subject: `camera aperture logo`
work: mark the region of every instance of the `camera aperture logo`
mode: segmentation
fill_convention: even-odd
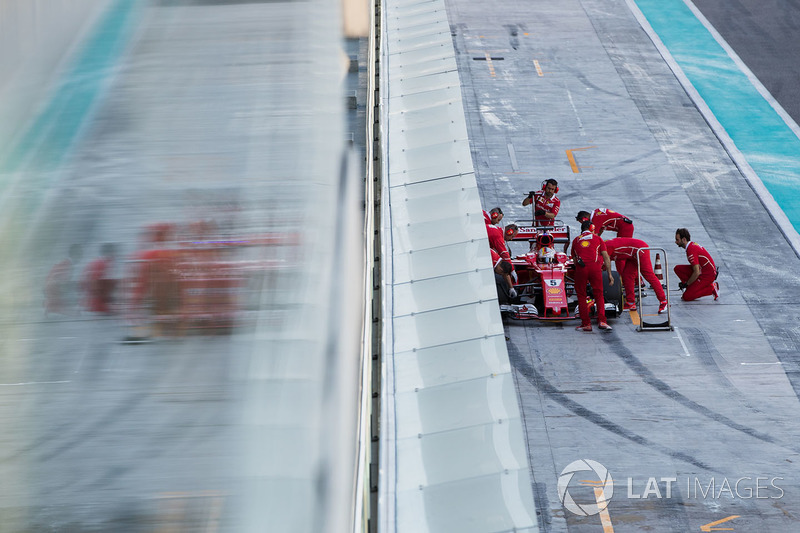
[[[693,476],[687,476],[684,485],[678,481],[678,477],[648,477],[646,483],[635,481],[633,477],[627,477],[627,499],[632,500],[660,499],[664,498],[709,499],[715,500],[728,499],[781,499],[786,493],[778,483],[784,477],[776,476],[751,475],[732,479],[724,478],[720,480],[714,477],[705,479]],[[614,491],[614,483],[611,475],[605,466],[596,461],[588,459],[575,460],[565,467],[558,478],[557,486],[559,498],[563,506],[572,513],[581,516],[590,516],[602,513],[608,507]],[[685,487],[685,493],[676,495],[674,489]],[[573,493],[579,496],[579,503],[570,492],[570,485],[573,489]]]
[[[599,462],[588,459],[581,459],[571,463],[563,469],[558,479],[557,487],[560,501],[564,507],[576,515],[587,516],[598,514],[607,507],[613,495],[613,480],[607,469]],[[596,503],[583,503],[579,504],[574,500],[569,491],[569,485],[576,473],[593,472],[597,479],[580,479],[581,484],[595,487]],[[590,476],[584,475],[579,476],[585,478]]]

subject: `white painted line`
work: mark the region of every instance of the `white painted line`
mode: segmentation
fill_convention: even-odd
[[[681,344],[683,348],[684,354],[687,357],[691,357],[691,355],[689,351],[687,346],[682,338],[678,327],[676,326],[674,329]]]
[[[50,384],[58,384],[69,383],[72,381],[47,381],[43,382],[31,382],[9,383],[4,383],[0,384],[0,386],[20,386],[27,385]]]
[[[575,106],[571,93],[568,89],[567,91],[568,99],[571,106],[574,112],[579,128],[579,132],[581,136],[586,136],[583,125],[576,107]]]
[[[691,82],[636,4],[634,0],[625,0],[634,16],[648,35],[691,99],[695,104],[742,174],[746,178],[773,220],[779,228],[796,254],[800,258],[800,235],[789,220],[787,216],[741,152],[737,148],[725,129],[717,119],[705,101]]]
[[[782,365],[782,362],[778,362],[760,363],[752,363],[742,362],[741,365],[755,366],[756,365]]]
[[[739,69],[748,79],[753,86],[761,95],[798,138],[800,138],[800,127],[777,101],[743,61],[717,30],[713,26],[691,0],[682,0],[692,12],[695,16],[703,25],[736,65]]]
[[[514,172],[518,172],[519,168],[513,144],[509,143],[508,142],[507,147],[510,158],[512,168]]]

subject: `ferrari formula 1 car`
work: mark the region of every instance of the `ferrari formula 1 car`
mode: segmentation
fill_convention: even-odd
[[[518,295],[517,303],[501,305],[501,313],[509,318],[521,320],[533,319],[555,321],[571,320],[578,317],[578,300],[574,284],[574,263],[572,258],[566,253],[571,241],[569,227],[557,220],[554,226],[533,226],[531,221],[515,222],[519,229],[509,246],[512,257],[511,261],[517,274],[517,281],[515,285]],[[613,272],[614,284],[609,286],[607,276],[603,275],[605,310],[607,318],[614,318],[621,314],[623,305],[622,286],[618,273]],[[587,293],[593,315],[597,313],[591,288],[587,286]],[[525,242],[527,246],[517,256],[512,248],[520,248],[519,243]]]

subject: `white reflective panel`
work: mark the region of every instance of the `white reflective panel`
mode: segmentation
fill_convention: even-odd
[[[505,336],[498,335],[492,337],[473,340],[409,352],[397,353],[394,358],[395,374],[395,390],[399,393],[483,377],[493,374],[501,374],[510,372],[511,366],[506,355]]]
[[[393,59],[392,63],[400,67],[408,67],[406,66],[421,64],[435,60],[448,60],[452,59],[452,54],[448,52],[448,47],[439,45],[437,46],[418,49],[400,53],[392,57]]]
[[[404,138],[404,142],[396,143],[394,149],[394,153],[407,153],[412,150],[418,150],[423,151],[430,147],[438,147],[450,143],[454,144],[467,142],[467,136],[462,127],[455,123],[451,124],[437,125],[426,128],[419,128],[408,131],[408,135]]]
[[[396,142],[407,143],[414,140],[405,137],[412,136],[417,130],[437,126],[443,128],[450,128],[459,133],[457,137],[462,138],[466,137],[466,127],[460,117],[463,113],[461,105],[461,95],[459,87],[451,87],[405,96],[397,96],[391,101],[392,107],[391,121],[387,128],[390,136],[394,135]]]
[[[399,61],[390,65],[387,73],[391,82],[396,79],[405,78],[410,78],[429,75],[444,72],[457,72],[456,58],[452,57],[436,58],[425,61],[414,63],[404,63]],[[395,92],[390,87],[388,96],[392,96]],[[403,56],[401,54],[398,58]]]
[[[454,243],[475,240],[487,240],[485,227],[475,223],[475,218],[464,215],[459,218],[451,218],[433,222],[419,223],[410,223],[405,226],[396,227],[393,233],[393,252],[398,253],[407,252],[412,253],[416,250],[421,250]]]
[[[408,28],[404,27],[393,32],[392,37],[393,46],[407,39],[414,38],[419,36],[428,35],[446,34],[452,37],[449,24],[446,17],[438,20],[432,21],[428,24],[414,26]]]
[[[398,0],[387,3],[387,9],[401,9],[417,5],[429,4],[434,5],[438,5],[438,8],[443,10],[445,8],[440,0]]]
[[[396,94],[410,95],[419,93],[423,93],[443,88],[456,87],[460,87],[460,80],[457,72],[450,71],[438,73],[423,77],[397,80],[394,84],[393,91]],[[466,127],[465,123],[462,119],[461,121]],[[389,127],[393,126],[390,122]],[[463,119],[463,111],[461,116]]]
[[[394,197],[411,199],[424,198],[431,195],[452,191],[453,192],[468,188],[477,188],[477,183],[473,173],[471,172],[444,178],[416,183],[403,183],[390,189],[390,193],[394,201]],[[484,217],[481,212],[476,210],[475,213],[480,213],[482,222]],[[480,206],[475,206],[476,209],[480,209]],[[473,213],[467,212],[468,216]],[[467,205],[464,210],[467,211]]]
[[[429,146],[440,145],[446,142],[451,142],[466,141],[467,137],[466,132],[463,127],[455,123],[440,124],[442,123],[425,128],[416,128],[412,130],[407,130],[402,142],[395,143],[394,150],[406,151],[416,149],[424,148]],[[422,114],[422,112],[416,112],[416,114]]]
[[[532,500],[522,499],[520,495],[531,495],[530,480],[525,469],[489,475],[446,484],[419,487],[397,493],[397,531],[478,533],[516,531],[531,528],[536,532],[535,510]]]
[[[400,439],[398,443],[398,456],[401,460],[407,450],[414,455],[421,455],[426,467],[424,480],[416,479],[401,472],[398,473],[398,490],[406,490],[425,483],[433,485],[489,475],[507,470],[518,470],[526,465],[526,450],[523,444],[522,426],[517,418],[511,425],[508,420],[439,433],[416,438]],[[422,452],[410,449],[420,447]]]
[[[391,100],[390,127],[396,132],[398,125],[394,121],[401,120],[400,129],[407,129],[403,119],[405,115],[412,116],[439,113],[433,116],[438,120],[446,119],[450,122],[454,117],[446,112],[448,107],[455,108],[463,113],[463,108],[461,104],[461,92],[460,87],[449,87],[421,93],[406,95],[394,95]],[[435,119],[430,118],[428,124]],[[461,126],[466,127],[461,120]]]
[[[459,273],[492,268],[488,245],[488,241],[477,239],[471,241],[422,250],[410,254],[406,253],[395,255],[393,262],[395,283],[405,283],[412,279],[417,280]]]
[[[474,339],[486,336],[503,335],[503,328],[499,318],[497,300],[430,312],[412,316],[401,317],[393,319],[394,337],[394,352],[400,352],[458,342],[469,339]]]
[[[415,0],[410,1],[392,2],[386,6],[386,14],[393,16],[408,16],[416,14],[422,11],[430,12],[435,11],[444,12],[440,2],[436,0],[425,0],[421,1]]]
[[[400,169],[411,171],[417,170],[421,171],[426,170],[431,171],[435,169],[439,172],[431,175],[421,175],[419,179],[430,179],[450,176],[461,173],[469,172],[473,170],[469,145],[467,141],[452,141],[443,143],[416,148],[411,148],[406,150],[390,148],[391,171],[390,176],[394,176],[396,171]],[[400,183],[412,181],[403,179],[399,182],[392,179],[393,183]]]
[[[442,220],[451,218],[456,219],[464,216],[464,205],[475,205],[467,202],[479,202],[479,194],[477,188],[470,188],[457,191],[453,191],[410,200],[400,194],[392,196],[391,204],[393,225],[401,226]],[[477,213],[471,214],[477,219]]]
[[[391,50],[391,54],[406,53],[419,49],[439,47],[452,47],[451,35],[449,31],[440,31],[435,33],[425,32],[419,32],[415,35],[408,35],[398,39],[394,43]]]
[[[473,167],[471,161],[467,161],[459,160],[459,164],[454,169],[452,163],[447,161],[430,161],[428,165],[412,169],[404,169],[390,173],[391,180],[397,184],[409,184],[450,177],[455,174],[472,172]]]
[[[398,30],[405,28],[413,29],[414,27],[433,23],[434,22],[447,19],[446,14],[442,10],[437,11],[425,5],[417,8],[412,8],[408,12],[397,11],[394,13],[387,12],[386,19],[386,29],[390,36],[387,40],[388,46],[388,51],[391,55],[391,47],[394,42],[391,36],[397,35]],[[452,48],[450,52],[452,56]]]
[[[496,300],[497,294],[494,283],[494,274],[490,269],[482,270],[413,282],[394,286],[394,313],[396,317],[408,314],[425,312],[447,307],[463,305],[475,302],[479,300]]]
[[[509,372],[501,374],[490,374],[476,379],[396,393],[396,412],[398,417],[404,420],[402,427],[398,427],[397,439],[450,431],[467,427],[494,423],[519,418],[516,393],[513,378]]]

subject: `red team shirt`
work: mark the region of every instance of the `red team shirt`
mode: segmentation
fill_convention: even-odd
[[[503,230],[496,226],[488,224],[486,226],[490,247],[498,253],[500,257],[506,260],[510,260],[510,253],[509,253],[505,242]]]
[[[594,210],[591,216],[591,221],[595,226],[599,234],[606,230],[614,231],[619,236],[631,237],[633,227],[631,223],[624,222],[625,216],[613,210],[604,208],[599,208]],[[631,235],[624,235],[629,227]],[[619,233],[621,229],[623,234]]]
[[[534,193],[534,211],[541,210],[540,209],[557,216],[560,209],[561,203],[559,199],[555,195],[551,198],[546,198],[544,191],[538,191]],[[543,216],[537,216],[535,219],[537,225],[544,226],[554,226],[554,219],[550,219]]]
[[[605,243],[600,237],[587,230],[574,239],[572,243],[572,254],[574,258],[580,257],[586,267],[601,267],[604,262],[601,252],[607,251]]]
[[[701,275],[712,275],[716,276],[716,267],[714,262],[707,250],[698,244],[690,241],[686,247],[686,253],[688,261],[692,266],[698,264],[701,266]]]

